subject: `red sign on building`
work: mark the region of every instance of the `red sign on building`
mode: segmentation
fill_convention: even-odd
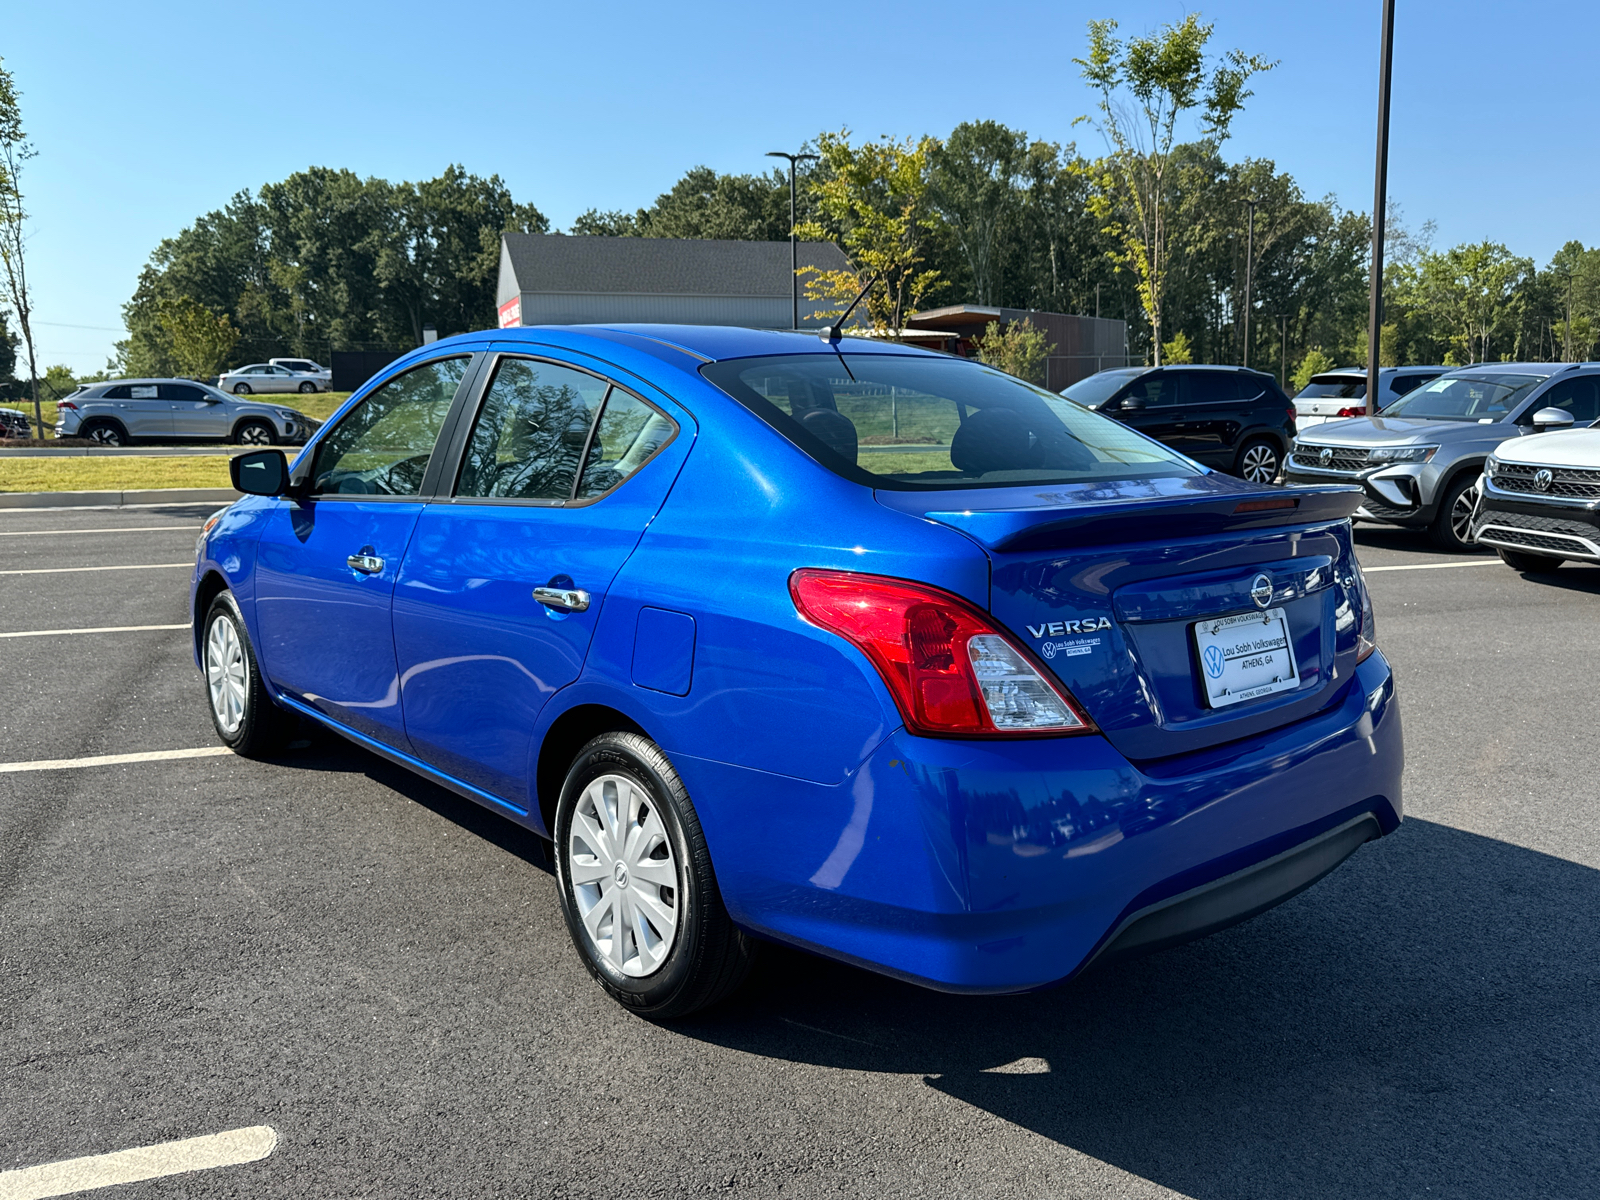
[[[520,294],[498,306],[499,325],[501,328],[516,327],[522,325]]]

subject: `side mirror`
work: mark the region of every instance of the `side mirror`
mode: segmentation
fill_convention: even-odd
[[[270,449],[236,456],[231,459],[229,466],[231,480],[235,489],[248,495],[275,496],[286,495],[289,485],[289,473],[287,460],[283,450]]]
[[[1554,407],[1546,407],[1534,413],[1532,419],[1535,430],[1539,432],[1569,428],[1575,424],[1575,419],[1570,411]]]
[[[1147,406],[1146,397],[1129,395],[1123,398],[1120,403],[1119,407],[1123,410],[1141,410]]]

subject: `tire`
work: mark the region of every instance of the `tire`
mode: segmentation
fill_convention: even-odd
[[[1498,554],[1506,565],[1517,571],[1536,574],[1550,572],[1559,568],[1565,560],[1561,558],[1497,547]]]
[[[1470,528],[1471,517],[1475,502],[1472,493],[1476,476],[1469,474],[1450,482],[1443,496],[1437,512],[1428,529],[1428,537],[1439,548],[1465,552],[1473,547],[1466,539]]]
[[[605,733],[586,743],[570,768],[557,805],[553,833],[558,892],[570,934],[588,970],[613,999],[638,1015],[660,1021],[681,1017],[721,1000],[744,980],[753,958],[754,944],[734,926],[722,902],[701,828],[683,783],[662,751],[641,734]],[[623,855],[611,852],[616,832],[623,833]],[[617,929],[619,915],[630,924],[625,934]]]
[[[1250,481],[1260,483],[1274,483],[1282,470],[1282,455],[1276,443],[1271,438],[1252,438],[1241,448],[1235,466],[1235,474]]]
[[[252,389],[247,383],[239,383],[234,386],[232,390],[234,395],[248,395],[252,394]]]
[[[300,384],[297,390],[303,394],[309,394],[317,392],[317,388],[314,383],[307,381]]]
[[[77,436],[82,437],[102,445],[120,447],[128,445],[127,435],[120,426],[110,421],[101,420],[90,422],[80,429]]]
[[[261,679],[258,664],[240,613],[230,592],[224,591],[215,598],[207,613],[201,639],[202,674],[208,708],[219,738],[239,755],[252,758],[267,756],[283,747],[298,724],[295,716],[278,707],[270,698]]]
[[[248,420],[243,422],[235,429],[233,439],[236,444],[268,446],[274,445],[277,440],[276,433],[270,424],[261,420]]]

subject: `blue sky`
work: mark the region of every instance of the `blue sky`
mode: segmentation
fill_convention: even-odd
[[[153,246],[235,194],[315,163],[398,180],[431,177],[452,161],[503,179],[562,228],[584,209],[641,207],[699,162],[727,172],[765,170],[764,150],[792,148],[821,129],[850,128],[860,136],[942,134],[964,119],[995,118],[1037,136],[1099,149],[1097,134],[1071,123],[1092,106],[1070,59],[1083,51],[1085,21],[1110,15],[1138,33],[1194,10],[1216,24],[1215,48],[1240,47],[1281,61],[1260,81],[1225,153],[1274,159],[1314,197],[1331,193],[1347,208],[1371,206],[1379,0],[1218,0],[1195,9],[1169,0],[1017,0],[992,8],[933,0],[844,4],[656,3],[464,5],[264,2],[11,4],[0,35],[0,51],[22,90],[25,120],[40,153],[31,168],[32,262],[42,362],[98,370],[121,332],[120,310]],[[1411,223],[1437,221],[1437,244],[1491,238],[1543,263],[1567,239],[1600,242],[1600,212],[1592,201],[1600,168],[1586,105],[1600,6],[1578,0],[1398,0],[1390,190]]]

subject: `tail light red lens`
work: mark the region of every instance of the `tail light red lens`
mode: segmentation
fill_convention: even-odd
[[[955,595],[934,587],[886,577],[820,569],[801,569],[790,577],[790,591],[798,612],[810,622],[846,638],[869,658],[889,689],[909,730],[923,735],[983,737],[1062,735],[1092,732],[1094,727],[1069,695],[1045,676],[1029,655],[984,614]]]
[[[1358,563],[1354,565],[1354,574],[1361,600],[1360,621],[1357,640],[1357,664],[1363,662],[1377,649],[1375,622],[1375,615],[1369,590]]]
[[[57,403],[58,410],[62,409],[76,411],[77,405],[67,400],[62,400]]]
[[[1340,418],[1348,418],[1363,417],[1367,415],[1367,408],[1363,405],[1361,406],[1346,407],[1339,409],[1336,415]]]

